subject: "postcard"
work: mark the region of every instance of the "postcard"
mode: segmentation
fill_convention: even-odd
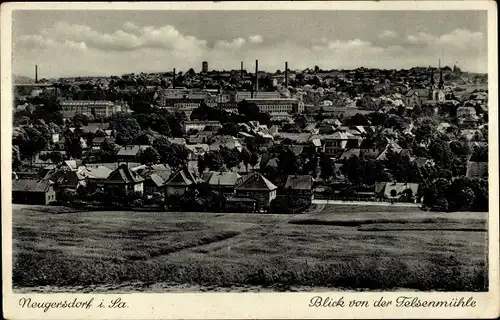
[[[9,319],[194,319],[495,318],[499,316],[498,95],[497,7],[493,1],[401,1],[291,2],[11,3],[1,5],[2,193],[2,267],[4,318]]]

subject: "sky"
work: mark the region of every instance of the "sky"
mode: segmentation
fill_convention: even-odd
[[[38,64],[39,78],[74,76],[108,76],[129,73],[170,71],[174,68],[185,71],[191,68],[200,72],[202,61],[208,61],[209,69],[239,69],[241,60],[247,70],[254,71],[255,59],[259,59],[259,69],[270,71],[283,70],[286,60],[290,69],[312,68],[316,65],[323,69],[355,68],[359,67],[397,69],[419,66],[437,66],[439,58],[444,66],[458,64],[462,70],[487,73],[487,11],[234,11],[93,11],[57,10],[32,11],[22,10],[13,12],[13,74],[34,77],[34,65]]]

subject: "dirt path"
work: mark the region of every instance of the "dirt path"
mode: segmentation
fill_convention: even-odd
[[[379,206],[402,207],[411,207],[418,208],[422,205],[414,203],[397,203],[383,202],[361,201],[350,201],[332,200],[314,199],[313,201],[312,199],[312,204],[335,205],[335,204],[342,205],[366,206]]]

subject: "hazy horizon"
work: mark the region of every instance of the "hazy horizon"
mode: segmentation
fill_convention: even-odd
[[[247,72],[254,72],[255,60],[259,59],[259,69],[268,72],[282,71],[286,60],[291,70],[311,68],[317,65],[322,69],[354,69],[360,67],[386,69],[407,69],[414,67],[437,66],[439,58],[442,66],[458,64],[462,70],[474,73],[487,73],[487,11],[134,11],[101,11],[47,10],[43,11],[15,11],[13,15],[13,74],[33,78],[35,63],[39,69],[39,78],[48,78],[121,75],[127,73],[167,72],[174,69],[186,71],[192,68],[197,72],[201,70],[201,61],[208,61],[209,70],[226,70],[239,69],[241,60]]]

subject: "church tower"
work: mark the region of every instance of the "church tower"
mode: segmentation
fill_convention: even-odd
[[[439,60],[439,64],[440,76],[438,85],[438,89],[443,90],[444,88],[444,82],[442,69],[440,63],[440,58]]]
[[[429,72],[428,70],[429,75],[430,85],[430,90],[434,89],[435,83],[434,77],[434,73],[430,65],[429,67]]]

